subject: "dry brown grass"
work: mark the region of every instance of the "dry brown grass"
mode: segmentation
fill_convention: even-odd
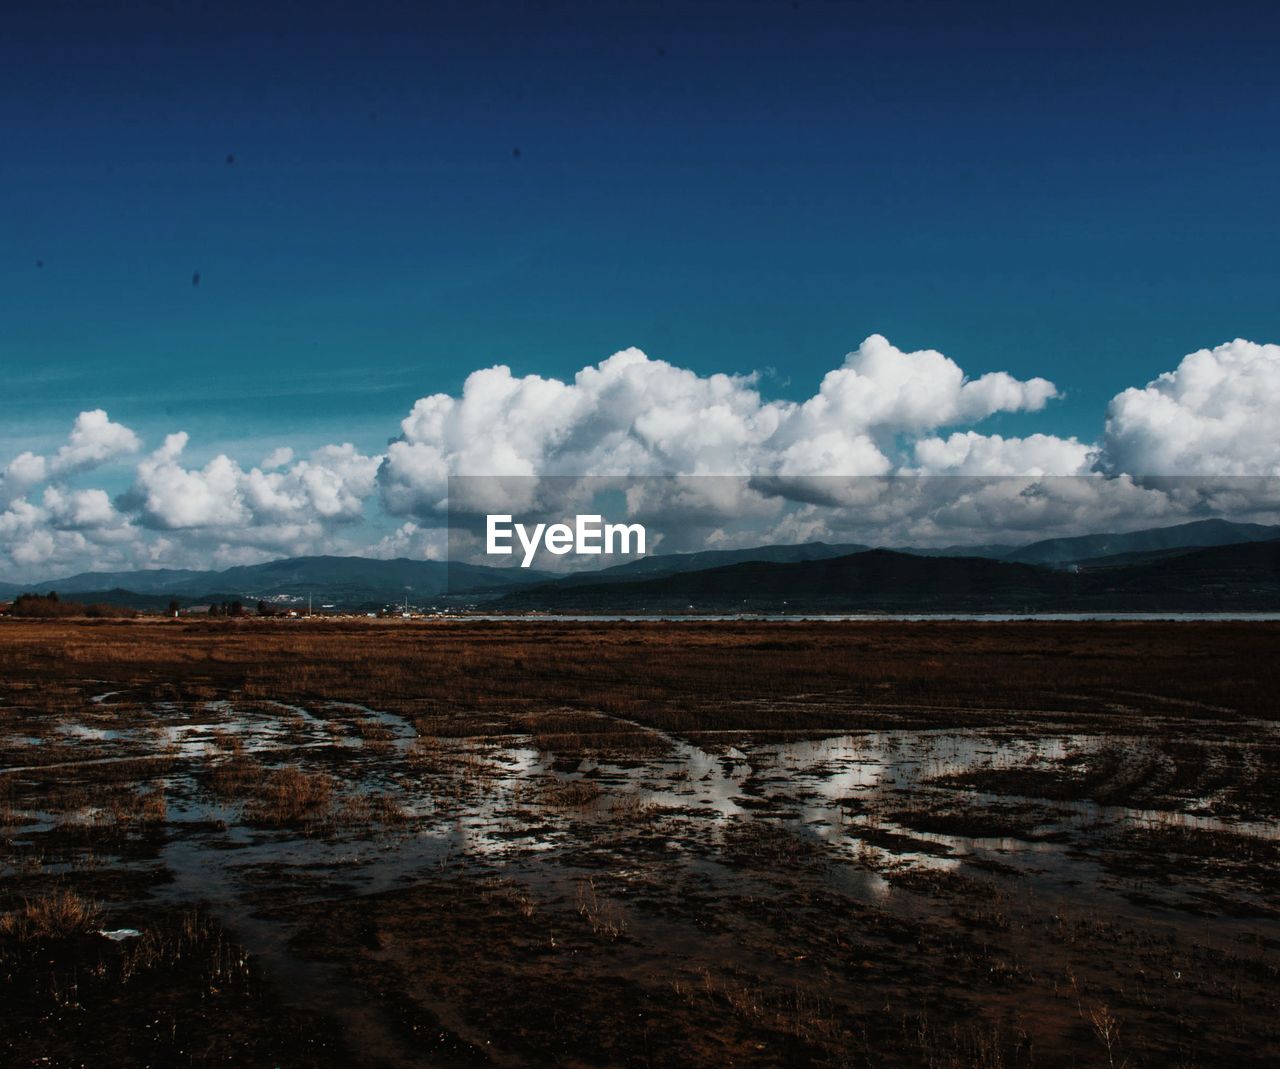
[[[335,799],[335,783],[332,777],[322,773],[308,771],[295,767],[267,770],[253,786],[253,797],[244,810],[245,819],[252,823],[273,826],[283,826],[313,823],[325,820],[332,816]]]
[[[122,825],[153,825],[164,824],[167,818],[167,799],[162,788],[133,791],[118,795],[112,798],[105,811],[109,820]]]
[[[0,917],[0,936],[9,937],[21,942],[37,939],[59,939],[85,934],[97,928],[100,922],[100,911],[96,904],[67,889],[56,889],[26,901],[21,908]]]
[[[336,808],[334,818],[337,823],[348,825],[369,825],[373,824],[392,825],[407,823],[413,819],[412,814],[391,796],[387,794],[374,792],[362,792],[343,797],[340,807]]]
[[[598,894],[593,878],[585,878],[578,882],[577,890],[578,912],[587,922],[596,935],[608,941],[614,941],[624,937],[628,926],[626,918],[619,904]]]
[[[439,821],[483,798],[501,798],[504,749],[541,745],[562,775],[589,754],[667,745],[661,732],[686,733],[714,754],[767,737],[880,727],[1023,728],[1032,736],[1078,729],[1126,737],[1135,725],[1163,739],[1157,762],[1135,747],[1106,749],[1054,778],[1073,799],[1096,781],[1120,797],[1193,797],[1207,784],[1234,783],[1256,809],[1275,804],[1279,748],[1258,744],[1253,716],[1273,717],[1280,662],[1272,653],[1280,628],[1265,624],[652,624],[243,625],[11,625],[0,620],[0,717],[15,716],[52,737],[64,715],[86,724],[87,695],[120,687],[129,700],[95,707],[95,725],[170,701],[175,719],[212,695],[234,699],[234,709],[279,713],[273,699],[306,705],[328,719],[344,747],[298,748],[291,756],[301,767],[276,767],[283,753],[248,755],[236,735],[225,734],[208,760],[182,760],[199,786],[244,806],[249,821],[309,836],[407,820],[395,790],[413,780],[416,806],[437,805]],[[1230,959],[1238,945],[1167,944],[1144,928],[1039,915],[1037,902],[950,877],[885,874],[893,889],[885,909],[865,910],[831,890],[838,842],[828,847],[768,818],[695,823],[677,804],[666,811],[606,774],[599,782],[537,779],[500,818],[504,833],[568,827],[580,847],[557,883],[493,888],[494,911],[460,918],[452,936],[476,939],[474,954],[440,966],[440,983],[464,983],[507,949],[511,967],[466,1008],[502,1007],[507,992],[535,987],[558,941],[569,982],[598,954],[597,979],[659,964],[661,984],[678,974],[669,1007],[708,1027],[738,1021],[725,1035],[786,1040],[772,1064],[929,1066],[946,1069],[1030,1064],[1015,1009],[1058,1013],[1037,1035],[1067,1035],[1077,1064],[1172,1064],[1172,1048],[1142,1058],[1144,1035],[1166,1035],[1143,999],[1162,998],[1189,1023],[1210,1026],[1239,1004],[1241,1025],[1262,1036],[1275,976],[1272,942]],[[122,825],[164,819],[155,766],[138,761],[103,766],[0,789],[0,802],[28,812],[64,803],[110,809]],[[1274,869],[1274,850],[1236,851],[1221,837],[1162,826],[1107,843],[1109,853],[1178,854],[1180,878],[1197,858],[1211,871],[1225,858]],[[125,962],[209,952],[214,986],[224,990],[244,960],[198,931],[106,948]],[[26,904],[0,920],[0,935],[85,931],[92,903]],[[701,879],[665,890],[660,880],[680,871],[663,848],[670,831],[735,869],[712,897]],[[350,700],[409,717],[421,733],[400,764],[373,760],[361,749],[392,745],[385,724],[325,702]],[[962,827],[964,810],[910,799],[861,814],[871,842],[882,816],[915,825]],[[7,904],[56,878],[115,902],[107,869],[53,876],[51,855],[37,856]],[[1193,991],[1108,975],[1115,954],[1156,976],[1195,975],[1181,957],[1205,963],[1203,984]],[[80,850],[86,842],[150,846],[147,836],[78,828],[49,834],[57,849]],[[1092,985],[1078,1015],[1059,980],[1063,955],[1089,962]],[[669,970],[668,934],[684,924],[679,948],[700,948],[686,970]],[[698,984],[694,964],[739,944],[710,983]],[[437,946],[446,917],[405,921]],[[23,954],[45,971],[46,946],[35,935]],[[718,1049],[701,1064],[720,1064],[753,1047]],[[919,904],[924,920],[892,914],[903,901]],[[1251,763],[1231,762],[1239,740],[1250,740]],[[864,844],[867,868],[884,868],[883,853]],[[501,911],[517,922],[508,930],[487,927]],[[109,683],[44,682],[63,673]],[[597,877],[577,883],[578,874],[598,859]],[[362,920],[370,907],[363,897],[349,912]],[[357,782],[392,793],[358,793]],[[528,811],[548,802],[566,811]]]
[[[237,739],[237,748],[208,771],[207,780],[210,787],[217,796],[226,800],[233,801],[243,797],[262,781],[265,771],[264,767],[260,761],[245,754]]]
[[[1190,718],[1220,715],[1207,707],[1224,707],[1246,717],[1269,715],[1271,695],[1280,689],[1280,663],[1272,654],[1280,626],[1254,623],[1077,623],[987,624],[966,622],[577,624],[547,622],[408,624],[315,623],[303,629],[264,621],[182,626],[135,623],[2,620],[0,668],[10,686],[37,683],[22,699],[41,702],[50,712],[78,709],[87,698],[84,685],[48,683],[48,658],[55,653],[66,677],[113,680],[136,701],[206,698],[210,693],[299,702],[347,699],[434,721],[437,734],[455,734],[460,724],[493,732],[501,722],[518,731],[527,713],[565,710],[558,723],[541,726],[555,749],[603,729],[597,714],[622,717],[675,732],[704,728],[710,711],[725,725],[755,730],[813,730],[844,724],[936,720],[943,709],[951,723],[997,723],[1011,711],[1101,715],[1119,691],[1138,709]],[[751,701],[725,701],[726,695],[751,695]]]
[[[537,800],[545,805],[562,808],[578,808],[587,806],[597,801],[601,794],[600,786],[589,780],[578,779],[569,781],[557,781],[542,791]]]

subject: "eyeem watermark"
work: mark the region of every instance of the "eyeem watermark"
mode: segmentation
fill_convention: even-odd
[[[573,523],[540,523],[529,525],[514,522],[511,514],[488,514],[486,518],[486,553],[490,555],[512,555],[515,551],[515,541],[523,550],[521,568],[530,568],[540,546],[552,554],[611,555],[616,553],[642,555],[646,554],[646,531],[643,524],[606,523],[601,515],[577,515]]]

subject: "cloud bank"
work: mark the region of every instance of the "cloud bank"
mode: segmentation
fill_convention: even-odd
[[[904,352],[874,334],[823,379],[816,394],[802,402],[763,400],[754,377],[715,374],[703,377],[630,348],[578,373],[571,384],[530,375],[516,379],[505,365],[474,372],[467,378],[460,397],[438,394],[420,399],[402,422],[400,438],[391,444],[379,476],[384,503],[391,513],[426,518],[440,514],[448,475],[749,475],[883,475],[902,466],[895,444],[905,435],[914,438],[942,427],[978,422],[998,412],[1039,411],[1058,393],[1053,383],[1039,377],[1024,382],[1000,371],[969,380],[956,363],[937,351]],[[1016,443],[1006,444],[1004,463],[1019,463]]]
[[[1148,476],[1280,476],[1280,346],[1239,340],[1188,355],[1171,371],[1111,399],[1094,442],[1036,432],[1019,438],[983,432],[979,424],[998,413],[1039,413],[1060,394],[1053,382],[995,371],[970,378],[956,362],[935,349],[907,352],[872,334],[802,400],[767,399],[754,375],[698,374],[631,348],[581,370],[568,382],[491,367],[470,373],[459,395],[433,394],[415,402],[383,455],[364,455],[349,443],[328,445],[299,458],[285,442],[254,466],[221,454],[197,467],[186,460],[189,436],[178,430],[148,452],[137,433],[98,408],[77,415],[63,444],[46,455],[24,450],[0,468],[0,579],[33,578],[79,570],[167,566],[212,567],[312,552],[439,556],[450,475],[532,476],[735,475],[754,477],[714,494],[690,482],[666,501],[634,500],[633,509],[699,509],[714,541],[747,516],[757,522],[749,538],[794,541],[875,530],[890,538],[960,542],[1010,530],[1009,494],[1017,492],[1026,538],[1108,523],[1173,522],[1218,509],[1250,514],[1263,507],[1239,482],[1211,491],[1153,482]],[[833,500],[828,476],[1019,476],[947,501],[896,488],[890,500]],[[141,453],[132,463],[129,490],[115,496],[85,482]],[[1055,482],[1054,476],[1096,476]]]

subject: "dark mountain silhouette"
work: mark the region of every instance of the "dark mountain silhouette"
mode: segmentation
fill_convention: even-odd
[[[899,547],[880,547],[893,549],[903,553],[920,556],[937,557],[981,557],[991,559],[1001,559],[1021,547],[1008,544],[977,544],[973,545],[951,545],[943,547],[921,547],[917,546]]]
[[[1197,611],[1232,610],[1280,610],[1280,538],[1269,541],[1212,547],[1145,563],[1081,574],[1077,577],[1089,597],[1173,607],[1195,605]]]
[[[810,543],[651,556],[605,569],[560,577],[536,570],[417,560],[327,556],[292,558],[216,571],[161,569],[126,572],[91,572],[36,584],[0,584],[0,600],[10,600],[21,592],[57,593],[150,609],[173,597],[185,604],[290,596],[347,607],[375,607],[409,598],[413,603],[486,604],[509,608],[686,610],[690,604],[709,611],[761,607],[905,610],[934,608],[1015,611],[1053,606],[1092,608],[1124,599],[1136,606],[1173,610],[1173,597],[1212,608],[1223,597],[1254,602],[1269,598],[1265,548],[1251,557],[1247,547],[1273,545],[1280,527],[1207,520],[1170,527],[1047,540],[1014,549],[996,545],[871,551],[859,544]],[[1237,552],[1201,558],[1205,544]]]
[[[1212,519],[1163,528],[1045,540],[1022,546],[1003,544],[950,545],[942,547],[880,547],[904,554],[927,557],[976,557],[1007,560],[1021,563],[1066,566],[1109,555],[1132,554],[1132,560],[1109,563],[1132,563],[1170,553],[1218,545],[1242,543],[1280,537],[1280,528]],[[855,543],[828,544],[821,541],[791,545],[768,545],[738,549],[655,555],[599,570],[576,573],[559,581],[566,585],[593,584],[640,580],[749,562],[787,563],[835,558],[869,550],[872,546]]]
[[[1198,547],[1173,547],[1169,548],[1113,554],[1099,557],[1086,558],[1070,562],[1065,567],[1081,570],[1092,570],[1121,567],[1154,562],[1195,552]]]
[[[835,558],[794,562],[751,562],[633,582],[589,585],[549,584],[510,593],[494,603],[496,608],[568,611],[849,611],[914,611],[926,602],[951,611],[1027,605],[1067,597],[1074,577],[1040,567],[974,558],[925,557],[878,549]]]
[[[405,559],[382,560],[357,557],[318,556],[286,559],[210,572],[160,569],[131,572],[92,572],[16,588],[41,593],[78,594],[87,591],[109,591],[118,604],[121,591],[139,596],[131,604],[150,608],[155,597],[176,598],[185,603],[237,598],[244,601],[283,594],[303,598],[310,594],[316,604],[323,602],[344,605],[397,602],[407,597],[415,603],[453,591],[504,589],[525,583],[544,582],[551,577],[548,573],[531,570]]]
[[[201,587],[210,576],[221,574],[216,572],[174,569],[146,569],[134,571],[95,572],[80,573],[63,578],[26,585],[23,589],[39,593],[94,590],[127,589],[140,594],[161,594],[182,591],[190,587]]]
[[[575,573],[559,581],[567,585],[604,583],[645,579],[686,572],[703,570],[740,563],[762,561],[781,563],[836,558],[872,548],[862,544],[827,544],[819,541],[792,545],[767,545],[742,549],[714,550],[649,556],[596,571]]]
[[[1280,526],[1240,523],[1219,519],[1207,519],[1168,527],[1145,529],[1121,533],[1108,533],[1038,541],[1006,553],[1003,559],[1025,563],[1063,565],[1100,557],[1174,549],[1189,549],[1272,540],[1280,537]]]
[[[1280,610],[1280,541],[1199,549],[1171,559],[1091,572],[1072,572],[1035,565],[973,557],[922,557],[882,549],[837,558],[789,563],[753,562],[626,583],[582,585],[548,584],[512,592],[497,600],[493,607],[506,610],[700,612],[752,611],[839,612],[868,611],[896,612],[1247,611]]]

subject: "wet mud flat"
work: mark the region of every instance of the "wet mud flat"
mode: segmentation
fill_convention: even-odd
[[[0,1065],[563,1066],[1271,1066],[1280,1059],[1280,626],[1261,623],[441,623],[0,623]]]

